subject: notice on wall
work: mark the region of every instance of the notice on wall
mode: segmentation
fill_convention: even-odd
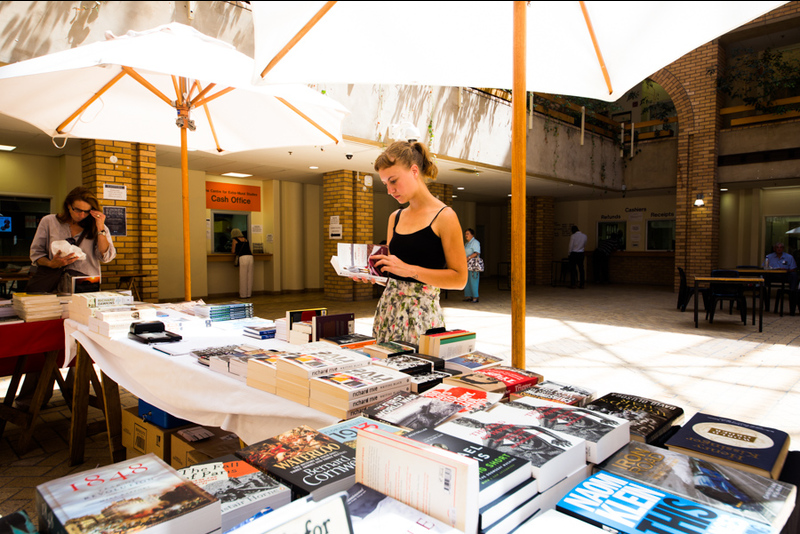
[[[251,234],[261,234],[262,232],[262,226],[260,225],[252,225],[251,228]]]
[[[213,182],[206,182],[206,209],[261,212],[261,188],[258,186],[252,186],[237,184]]]
[[[103,211],[106,217],[105,222],[112,236],[127,236],[126,212],[127,208],[126,207],[112,206],[104,206]]]
[[[124,201],[127,200],[127,186],[118,184],[109,184],[105,183],[107,184],[103,184],[103,199],[112,200],[120,200]]]

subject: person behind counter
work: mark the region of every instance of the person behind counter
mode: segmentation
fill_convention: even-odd
[[[387,232],[389,255],[375,255],[376,265],[389,280],[377,306],[373,326],[373,335],[378,342],[401,341],[417,344],[421,335],[431,328],[444,327],[444,317],[439,301],[440,289],[463,290],[467,281],[467,264],[463,246],[461,226],[455,211],[428,191],[426,180],[435,180],[438,170],[426,146],[418,142],[395,141],[376,160],[374,166],[389,194],[403,206],[389,216]]]
[[[105,225],[105,216],[94,193],[87,188],[79,186],[73,189],[64,199],[61,212],[44,216],[37,228],[30,250],[30,260],[38,268],[26,287],[27,292],[71,292],[71,276],[64,276],[64,270],[73,276],[101,276],[101,263],[109,263],[117,256],[109,230]],[[78,255],[74,253],[63,255],[59,253],[52,255],[51,243],[63,240],[80,248],[85,254],[85,259],[78,259]]]
[[[253,267],[254,259],[250,247],[249,242],[238,228],[234,228],[231,232],[232,244],[232,251],[236,258],[236,264],[239,268],[239,294],[240,298],[249,298],[252,296],[253,278]]]

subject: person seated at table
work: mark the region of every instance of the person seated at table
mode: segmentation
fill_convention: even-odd
[[[788,271],[788,280],[790,289],[795,291],[798,287],[797,266],[794,257],[790,254],[784,252],[785,248],[783,243],[779,242],[772,247],[774,251],[766,256],[765,265],[766,269],[784,269]],[[771,286],[771,281],[767,280],[768,287]]]

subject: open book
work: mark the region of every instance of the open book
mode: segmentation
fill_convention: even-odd
[[[331,262],[338,275],[350,278],[356,277],[368,279],[380,284],[385,284],[387,279],[374,264],[369,257],[379,254],[389,254],[387,245],[344,243],[337,243],[337,256],[331,257]]]

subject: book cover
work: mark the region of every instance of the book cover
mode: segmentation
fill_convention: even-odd
[[[276,509],[289,503],[291,494],[290,489],[272,477],[232,454],[177,470],[179,474],[192,482],[219,500],[221,504],[222,520],[222,530],[225,532],[253,515],[265,507]]]
[[[368,357],[354,351],[344,350],[338,350],[332,347],[330,351],[318,350],[306,353],[285,355],[276,362],[276,370],[279,377],[283,373],[309,379],[315,377],[353,369],[368,365],[372,360]]]
[[[630,421],[579,407],[574,407],[530,397],[523,397],[518,400],[496,405],[490,411],[505,421],[520,424],[535,425],[583,439],[586,446],[586,461],[596,464],[606,459],[630,441]]]
[[[550,509],[537,514],[523,525],[521,532],[566,532],[570,534],[595,534],[606,533],[607,531],[600,527],[596,526],[554,509]]]
[[[785,461],[790,443],[790,436],[782,430],[749,423],[705,413],[698,412],[681,428],[667,440],[666,445],[669,449],[714,463],[726,465],[775,479],[779,476]]]
[[[551,380],[544,380],[531,388],[514,395],[528,396],[575,406],[583,407],[594,398],[597,391],[590,389],[560,382],[556,382]]]
[[[354,333],[340,336],[324,337],[319,340],[339,346],[340,348],[355,349],[361,348],[367,345],[373,344],[377,341],[374,337],[362,334]]]
[[[409,348],[412,348],[415,352],[411,353],[414,357],[425,359],[432,363],[434,370],[445,370],[445,359],[417,352],[416,349],[409,345]]]
[[[465,533],[473,533],[477,531],[478,513],[477,505],[479,492],[479,463],[473,459],[401,436],[376,429],[365,429],[360,431],[357,440],[356,482],[388,495]]]
[[[311,317],[312,335],[312,342],[322,340],[323,338],[350,335],[354,333],[355,323],[355,313],[342,313],[340,314],[316,315]]]
[[[476,373],[485,375],[496,378],[504,383],[506,387],[506,397],[511,394],[520,392],[528,389],[540,382],[544,380],[542,375],[534,372],[509,366],[499,365],[476,371]]]
[[[221,508],[219,500],[178,474],[175,469],[153,454],[150,453],[133,459],[61,477],[36,486],[36,506],[40,531],[81,533],[86,532],[118,532],[164,528],[177,532],[221,532]]]
[[[354,534],[346,502],[347,493],[341,491],[317,501],[310,496],[298,498],[276,510],[268,508],[257,513],[252,517],[236,526],[225,534],[284,534],[308,532],[308,534]]]
[[[285,432],[237,451],[236,455],[252,465],[277,478],[291,488],[293,498],[311,495],[317,500],[346,489],[354,483],[355,467],[355,455],[352,449],[305,425],[301,425]]]
[[[356,417],[318,429],[320,432],[339,442],[347,445],[355,449],[358,431],[368,428],[377,428],[392,433],[403,435],[408,431],[397,426],[384,423],[362,416],[356,416]]]
[[[427,346],[426,354],[430,354],[446,360],[475,351],[477,333],[470,332],[456,334],[449,336],[433,337]]]
[[[367,396],[386,390],[394,389],[409,384],[410,376],[397,370],[377,366],[369,362],[366,366],[312,378],[309,382],[309,388],[312,392],[317,391],[346,400],[352,400],[360,397]]]
[[[464,388],[477,389],[502,395],[504,397],[507,395],[506,384],[498,378],[481,373],[474,372],[472,373],[465,373],[449,377],[445,377],[442,381],[443,384],[464,387]]]
[[[443,384],[440,384],[422,393],[421,396],[432,398],[460,405],[462,408],[457,415],[461,415],[487,409],[501,401],[502,395],[498,393],[493,393],[475,389]]]
[[[455,375],[458,372],[443,370],[436,370],[429,373],[422,373],[410,376],[411,391],[415,393],[422,393],[443,383],[444,379]]]
[[[492,412],[481,411],[458,417],[439,425],[435,429],[486,447],[530,461],[533,476],[538,481],[538,491],[543,492],[571,473],[586,465],[584,440],[534,425],[511,424]]]
[[[781,530],[790,516],[796,500],[797,488],[793,485],[723,465],[715,464],[663,448],[632,441],[597,467],[603,470],[679,496],[688,500],[711,506],[729,513],[769,525],[777,532]]]
[[[445,360],[445,368],[459,371],[463,373],[474,372],[479,370],[501,365],[504,359],[479,351],[473,351],[468,353]]]
[[[631,422],[630,431],[632,440],[648,443],[652,443],[667,431],[672,425],[677,424],[682,420],[684,412],[682,408],[652,399],[631,395],[612,392],[590,402],[586,407],[594,411],[627,419]]]
[[[370,355],[371,357],[381,359],[387,358],[391,356],[414,353],[414,349],[396,342],[389,341],[385,342],[371,344],[362,348],[362,352]]]
[[[347,243],[337,243],[337,255],[331,257],[331,264],[338,275],[350,278],[356,277],[373,281],[380,284],[385,284],[388,279],[382,273],[375,263],[370,257],[377,254],[388,254],[388,247],[384,245]]]
[[[538,485],[537,480],[529,476],[525,481],[510,490],[491,502],[483,506],[479,510],[479,523],[482,531],[487,527],[496,523],[513,511],[524,504],[541,495],[538,491]]]
[[[402,354],[390,356],[386,358],[377,358],[373,360],[373,365],[396,370],[408,374],[428,373],[433,371],[433,364],[427,360],[419,358],[411,354]]]
[[[423,334],[419,339],[418,352],[426,354],[432,354],[431,349],[433,340],[440,337],[458,336],[464,334],[471,334],[467,330],[461,329],[455,329],[451,330],[446,330],[439,332]]]
[[[617,476],[604,471],[599,471],[578,484],[561,499],[556,506],[557,510],[605,529],[626,534],[639,534],[646,532],[669,534],[704,533],[747,534],[765,534],[773,531],[769,527],[700,503],[687,500],[670,492],[657,490],[624,477]]]
[[[374,534],[378,532],[400,532],[411,534],[460,534],[460,531],[437,519],[393,498],[362,484],[356,483],[347,491],[347,505],[355,534]]]
[[[406,392],[410,391],[410,387],[407,383],[395,388],[379,391],[375,393],[364,396],[360,396],[350,400],[335,397],[319,391],[310,391],[309,398],[309,406],[314,407],[318,407],[323,411],[335,415],[339,413],[359,413],[369,407],[399,392]],[[333,412],[324,408],[333,408]]]
[[[434,427],[450,418],[463,408],[459,405],[421,396],[410,392],[399,392],[394,395],[369,407],[364,410],[364,415],[377,420],[409,429],[429,428]]]
[[[526,460],[488,448],[432,428],[411,430],[406,437],[432,446],[451,451],[476,460],[479,464],[479,495],[478,506],[483,507],[524,482],[532,479],[530,463]]]

